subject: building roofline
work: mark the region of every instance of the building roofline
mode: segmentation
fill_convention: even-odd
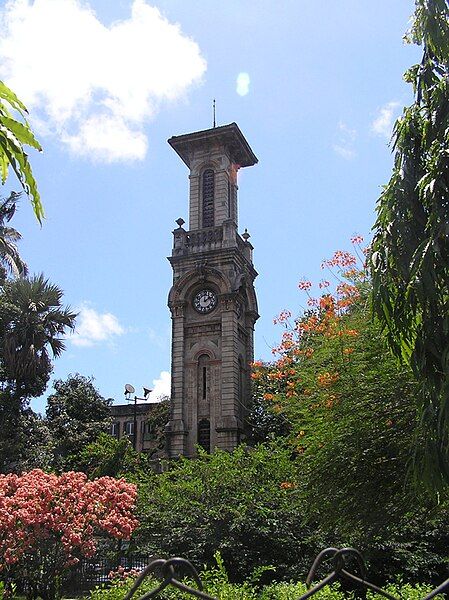
[[[135,408],[133,404],[117,404],[111,405],[110,410],[112,416],[129,415],[134,415],[134,410],[136,407],[136,413],[141,414],[145,413],[150,410],[152,406],[156,405],[157,403],[152,402],[150,403],[138,403]]]
[[[196,146],[216,143],[220,142],[227,146],[230,151],[232,160],[240,167],[252,166],[258,163],[258,160],[237,124],[234,122],[229,124],[195,132],[170,137],[168,142],[180,157],[186,165],[190,168],[191,149]]]

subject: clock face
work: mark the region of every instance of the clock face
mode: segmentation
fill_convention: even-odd
[[[216,307],[217,303],[217,296],[214,292],[210,290],[205,289],[198,292],[194,297],[193,302],[193,306],[198,313],[205,314],[212,311]]]

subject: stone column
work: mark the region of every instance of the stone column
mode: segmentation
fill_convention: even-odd
[[[168,449],[170,458],[185,454],[185,441],[187,433],[184,410],[184,352],[184,302],[179,302],[170,307],[172,314],[172,357],[171,388],[171,411],[170,420],[166,428],[166,432],[168,439]]]
[[[222,360],[221,383],[221,417],[218,421],[216,429],[217,433],[217,445],[220,449],[232,451],[238,443],[239,437],[238,407],[236,404],[238,396],[239,381],[238,354],[238,325],[236,313],[234,309],[235,298],[235,294],[225,294],[221,296],[222,308]]]

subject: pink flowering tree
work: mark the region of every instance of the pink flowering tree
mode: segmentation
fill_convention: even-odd
[[[25,584],[30,598],[41,597],[45,600],[50,600],[57,595],[59,586],[71,567],[84,557],[92,557],[96,549],[96,537],[105,535],[120,540],[128,540],[138,523],[133,514],[137,496],[136,486],[110,477],[103,477],[90,482],[84,473],[68,472],[59,476],[37,469],[21,475],[0,475],[0,579],[6,581],[15,580]]]

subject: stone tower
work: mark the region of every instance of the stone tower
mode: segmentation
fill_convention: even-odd
[[[174,238],[172,255],[169,259],[173,269],[173,285],[169,293],[168,304],[172,317],[172,366],[171,417],[166,429],[169,456],[194,456],[197,443],[209,452],[216,448],[231,450],[238,445],[245,433],[246,414],[250,395],[250,363],[253,359],[254,324],[258,317],[256,297],[253,282],[257,275],[252,262],[252,248],[247,231],[241,237],[238,233],[238,198],[237,175],[239,168],[256,165],[257,159],[236,123],[227,125],[170,138],[168,142],[190,170],[190,187],[189,226],[187,231],[181,218],[177,220],[178,228],[173,231]]]

